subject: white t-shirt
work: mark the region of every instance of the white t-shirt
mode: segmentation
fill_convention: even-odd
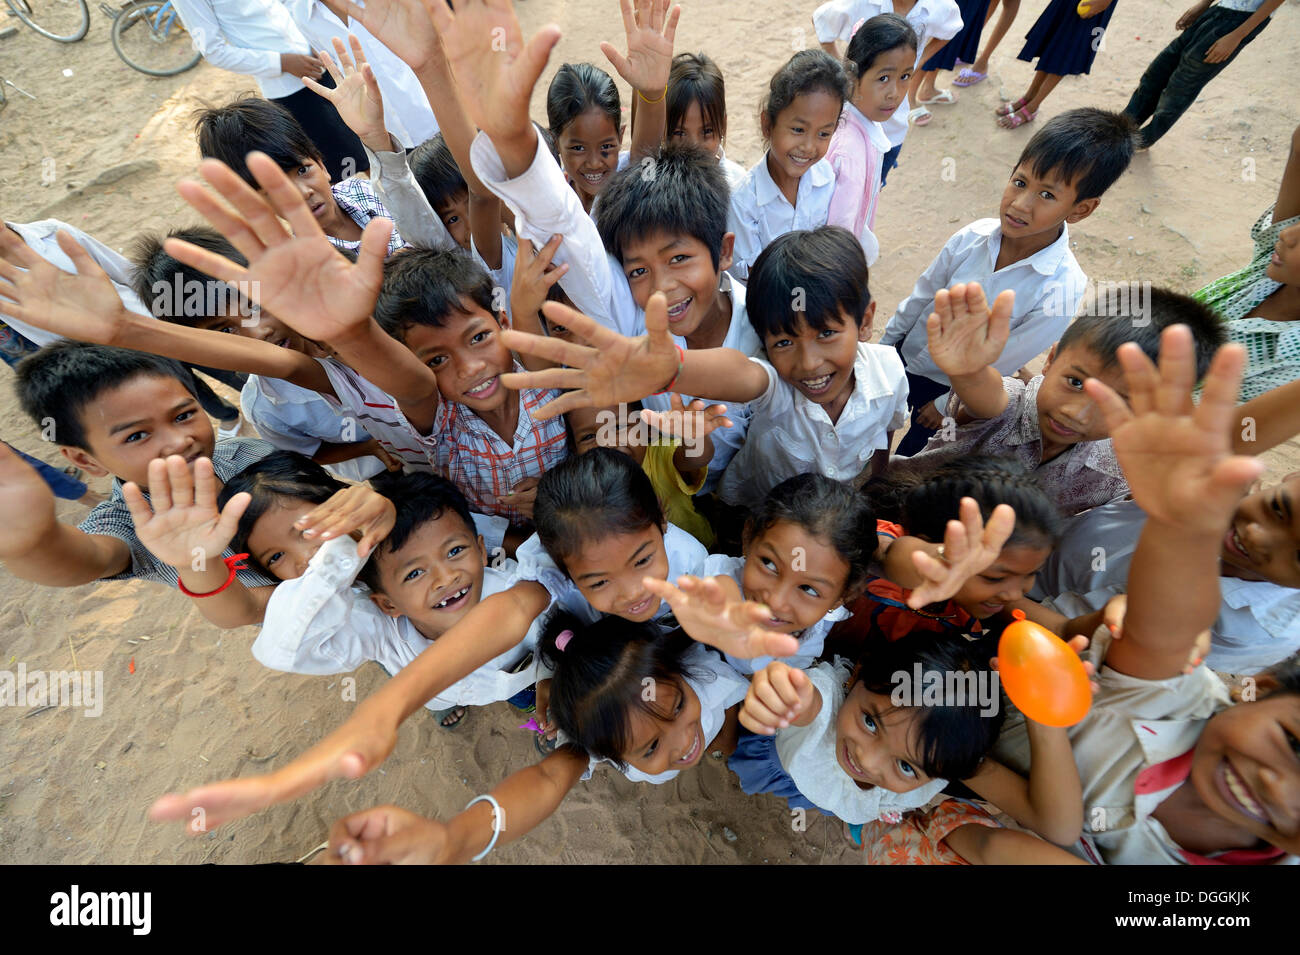
[[[789,201],[770,175],[766,152],[732,192],[728,220],[728,229],[735,234],[733,263],[729,271],[737,278],[747,281],[750,268],[764,248],[778,237],[790,231],[814,229],[827,223],[830,204],[835,187],[835,172],[824,158],[814,164],[800,177],[794,206]]]

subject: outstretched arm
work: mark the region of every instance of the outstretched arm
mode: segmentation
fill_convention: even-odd
[[[907,602],[909,607],[916,609],[953,597],[969,579],[995,561],[1014,528],[1015,514],[1008,504],[997,505],[986,526],[982,520],[978,505],[973,498],[962,498],[959,507],[960,520],[950,520],[946,526],[944,543],[937,545],[912,536],[899,537],[888,546],[883,562],[884,577],[910,592]]]
[[[1266,392],[1238,406],[1228,424],[1233,453],[1243,455],[1258,455],[1283,443],[1300,433],[1300,378]]]
[[[1300,125],[1292,134],[1290,150],[1274,208],[1273,221],[1277,223],[1300,213]]]

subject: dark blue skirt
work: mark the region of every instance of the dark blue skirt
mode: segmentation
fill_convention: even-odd
[[[735,752],[728,760],[728,766],[738,777],[742,790],[749,795],[768,793],[784,798],[792,809],[814,810],[828,816],[835,815],[815,805],[800,793],[793,781],[781,765],[775,745],[775,737],[754,734],[742,729]]]
[[[973,63],[978,56],[980,42],[987,13],[991,0],[957,0],[963,23],[962,29],[937,53],[922,65],[921,71],[952,70],[958,59],[966,63]]]
[[[1102,37],[1118,4],[1114,3],[1101,14],[1086,20],[1079,17],[1077,11],[1078,0],[1053,0],[1027,33],[1025,45],[1017,58],[1031,63],[1037,57],[1036,71],[1059,75],[1089,74]]]

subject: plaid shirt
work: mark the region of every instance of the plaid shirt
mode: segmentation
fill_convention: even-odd
[[[522,514],[501,500],[525,477],[538,477],[568,456],[566,429],[562,415],[540,422],[533,419],[532,412],[561,395],[559,390],[524,389],[519,392],[520,407],[513,445],[506,444],[489,425],[465,406],[445,401],[440,403],[433,432],[436,441],[435,466],[464,493],[472,509],[505,517],[515,523],[527,522]],[[517,362],[514,371],[523,371]]]
[[[353,176],[332,186],[332,194],[339,207],[363,229],[373,218],[380,217],[394,220],[393,229],[388,242],[387,254],[391,255],[408,244],[399,234],[394,217],[377,196],[369,180]],[[359,250],[361,244],[360,240],[345,240],[327,236],[330,242],[337,248],[354,251]]]
[[[179,580],[177,570],[154,556],[136,536],[136,530],[122,494],[122,482],[115,478],[110,499],[97,505],[77,527],[85,533],[119,538],[129,547],[132,564],[127,571],[101,579],[112,580],[147,579],[175,587]],[[236,438],[218,441],[214,448],[212,461],[216,477],[223,483],[275,450],[269,443],[258,439]],[[273,585],[279,582],[251,570],[237,572],[237,579],[247,587]],[[227,548],[222,557],[233,556],[234,552]],[[143,495],[148,501],[148,492]]]

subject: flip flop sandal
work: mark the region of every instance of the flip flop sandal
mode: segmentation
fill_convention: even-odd
[[[910,111],[908,115],[908,120],[911,125],[920,126],[924,126],[928,125],[932,118],[933,114],[924,106],[918,106]]]
[[[967,68],[962,70],[956,78],[952,81],[954,86],[965,88],[975,85],[987,79],[988,74],[976,71],[972,69]]]
[[[455,706],[444,710],[436,711],[433,714],[438,721],[440,728],[450,731],[456,729],[464,722],[465,718],[468,714],[468,708],[461,706]],[[448,723],[443,721],[454,716],[453,722]],[[461,710],[460,717],[454,717],[457,710]]]
[[[1013,129],[1030,122],[1035,118],[1036,113],[1029,113],[1023,106],[1008,116],[1005,116],[999,119],[999,125],[1007,129]]]
[[[936,91],[936,95],[927,99],[918,99],[917,104],[922,105],[947,104],[955,104],[956,98],[954,94],[948,89]]]
[[[557,744],[556,739],[549,739],[543,734],[535,734],[534,739],[534,746],[541,756],[546,757],[555,751]]]
[[[1019,98],[1011,102],[1003,104],[995,109],[995,115],[1000,116],[1008,116],[1027,104],[1027,100],[1023,98]]]

